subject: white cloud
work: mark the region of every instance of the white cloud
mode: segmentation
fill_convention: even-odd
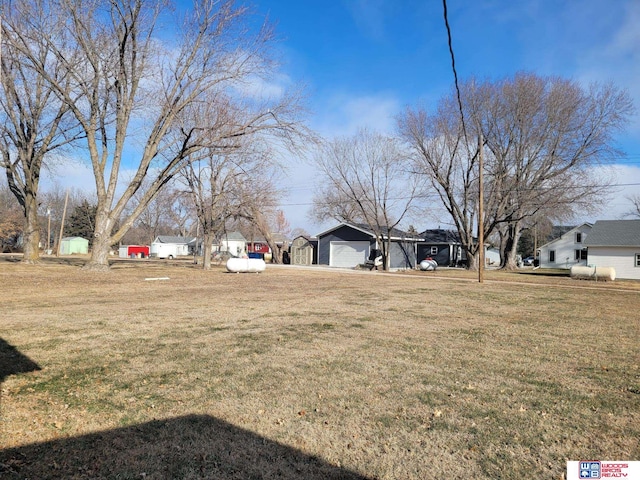
[[[401,111],[401,104],[396,97],[386,94],[355,96],[351,96],[343,94],[333,96],[327,103],[321,117],[315,121],[315,128],[325,137],[353,135],[360,128],[367,128],[382,133],[392,133],[395,128],[395,116]]]
[[[257,100],[276,100],[281,98],[285,93],[288,87],[292,82],[289,76],[282,74],[277,74],[270,80],[265,79],[255,75],[251,76],[236,86],[237,90],[244,96]]]
[[[617,164],[610,167],[603,167],[603,175],[612,175],[614,186],[612,190],[610,199],[601,210],[588,218],[581,218],[580,220],[592,222],[599,220],[614,220],[623,218],[624,215],[631,210],[632,204],[627,197],[640,194],[640,166]]]
[[[40,187],[43,192],[54,188],[58,188],[66,189],[71,188],[82,191],[92,197],[95,193],[95,181],[92,168],[89,163],[73,157],[65,156],[58,156],[48,163],[52,166],[43,169],[41,176],[41,180]]]

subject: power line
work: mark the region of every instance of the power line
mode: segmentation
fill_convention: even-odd
[[[446,0],[443,0],[443,6],[444,20],[447,32],[449,52],[451,57],[452,69],[454,77],[454,82],[457,96],[458,106],[460,113],[462,126],[465,139],[467,141],[467,136],[465,123],[460,91],[458,81],[458,77],[456,68],[455,63],[455,58],[453,49],[452,45],[452,41],[451,30],[448,21]]]

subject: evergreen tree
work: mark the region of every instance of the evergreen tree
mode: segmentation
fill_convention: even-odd
[[[94,205],[89,204],[88,200],[83,200],[83,202],[75,208],[64,228],[64,236],[81,237],[89,240],[89,245],[92,245],[93,234],[95,226],[95,222],[97,207]]]

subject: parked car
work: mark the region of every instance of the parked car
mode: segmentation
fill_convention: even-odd
[[[524,258],[523,261],[522,260],[524,266],[534,266],[535,261],[535,257],[531,256]]]

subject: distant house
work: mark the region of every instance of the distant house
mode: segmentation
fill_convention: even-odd
[[[640,220],[598,220],[594,225],[585,243],[588,250],[588,264],[598,267],[614,267],[617,278],[628,279],[640,279]]]
[[[550,268],[569,269],[575,265],[587,265],[587,251],[585,241],[590,234],[593,225],[587,222],[575,227],[567,227],[565,231],[558,237],[539,247],[538,252],[539,264],[540,268]]]
[[[500,265],[501,258],[500,257],[500,249],[493,247],[485,247],[485,263],[487,267],[495,267]]]
[[[417,257],[419,261],[430,258],[436,261],[439,266],[457,266],[467,259],[462,248],[462,244],[459,236],[457,232],[451,230],[437,229],[432,229],[425,231],[418,235],[420,239],[417,243]]]
[[[60,246],[60,255],[84,254],[88,254],[88,249],[89,241],[81,237],[66,237],[61,240]]]
[[[317,250],[318,242],[317,238],[310,237],[301,235],[293,239],[290,248],[290,259],[292,265],[311,265],[317,263]]]
[[[273,253],[267,241],[264,237],[252,237],[247,240],[247,251],[250,257],[257,255],[265,258],[266,262],[271,260]],[[271,234],[271,239],[277,249],[288,255],[290,240],[285,235],[276,232]]]
[[[195,239],[178,236],[157,236],[155,240],[152,242],[150,250],[150,256],[158,258],[167,258],[171,259],[190,254],[189,245]]]
[[[241,256],[247,249],[247,239],[239,232],[236,231],[232,232],[227,232],[222,235],[219,240],[219,251],[224,252],[228,252],[235,256]]]
[[[382,249],[376,240],[376,236],[368,226],[361,224],[351,224],[344,222],[316,235],[318,242],[318,264],[339,267],[352,268],[366,263],[373,251]],[[420,239],[398,229],[393,229],[383,235],[385,239],[390,238],[391,242],[390,253],[390,269],[416,268],[416,243]]]

